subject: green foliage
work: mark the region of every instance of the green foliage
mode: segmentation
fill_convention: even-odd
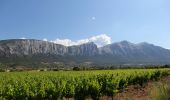
[[[142,86],[145,83],[149,80],[156,80],[163,76],[166,76],[170,74],[170,69],[133,69],[127,70],[129,69],[123,70],[109,70],[77,71],[68,71],[46,72],[11,72],[9,73],[5,72],[1,72],[0,75],[0,98],[6,99],[9,100],[14,99],[12,100],[33,99],[44,99],[59,100],[63,98],[63,97],[68,98],[74,98],[77,100],[84,100],[88,97],[90,96],[93,100],[98,100],[100,96],[104,95],[108,96],[112,96],[116,93],[125,88],[129,85],[134,84],[138,84]]]
[[[74,67],[73,70],[75,71],[79,71],[81,69],[78,67]]]

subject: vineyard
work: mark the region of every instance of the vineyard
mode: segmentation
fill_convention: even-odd
[[[138,84],[142,87],[147,81],[152,80],[157,80],[162,77],[170,74],[170,69],[124,69],[121,70],[107,70],[85,71],[71,71],[43,72],[4,72],[0,73],[0,99],[15,100],[28,100],[33,99],[38,100],[36,99],[55,100],[59,100],[63,98],[73,98],[76,100],[83,100],[87,98],[88,97],[92,98],[94,100],[98,100],[100,96],[112,96],[124,89],[129,85],[134,85]]]

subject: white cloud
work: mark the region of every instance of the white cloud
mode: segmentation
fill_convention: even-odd
[[[44,41],[48,41],[45,37],[43,40]]]
[[[57,44],[61,44],[67,46],[78,45],[90,42],[93,42],[99,47],[109,44],[111,44],[112,40],[111,41],[111,37],[109,37],[109,36],[105,34],[100,34],[102,35],[93,36],[89,38],[79,40],[75,41],[73,41],[69,39],[58,39],[58,38],[55,40],[50,42],[53,42]]]
[[[67,46],[77,45],[77,43],[69,39],[57,39],[53,41],[50,42],[53,42],[57,44],[61,44]]]
[[[22,39],[27,39],[25,37],[21,37],[23,38],[19,38]]]

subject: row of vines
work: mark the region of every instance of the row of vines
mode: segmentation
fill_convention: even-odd
[[[92,71],[70,71],[48,72],[20,72],[0,73],[0,99],[15,100],[39,100],[43,99],[48,100],[59,100],[63,98],[73,98],[76,100],[83,100],[88,97],[92,98],[94,100],[98,100],[100,96],[112,96],[121,90],[125,89],[128,85],[138,84],[142,86],[145,83],[149,80],[156,80],[163,76],[167,76],[169,74],[170,70],[170,69],[142,69],[134,70],[136,69],[132,69],[130,70],[114,70]]]

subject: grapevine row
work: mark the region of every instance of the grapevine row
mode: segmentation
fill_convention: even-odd
[[[89,71],[81,71],[73,72],[75,71],[51,72],[20,72],[4,73],[0,73],[0,99],[15,100],[17,100],[28,99],[26,100],[35,99],[35,100],[40,99],[59,100],[63,98],[73,98],[77,100],[83,100],[88,97],[90,96],[93,100],[98,100],[100,96],[112,96],[121,90],[125,89],[128,85],[134,85],[138,84],[142,86],[145,83],[150,80],[156,80],[163,76],[165,76],[169,75],[170,69],[142,69],[138,70],[132,69],[134,70],[119,70]]]

